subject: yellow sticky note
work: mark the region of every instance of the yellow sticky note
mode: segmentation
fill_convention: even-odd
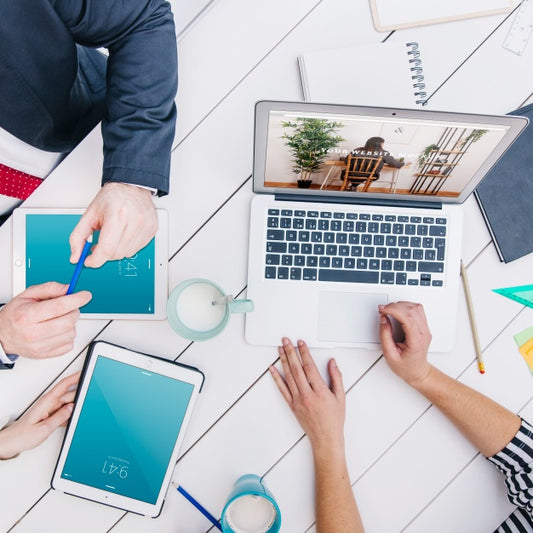
[[[528,365],[531,372],[533,375],[533,337],[526,342],[526,343],[519,347],[519,351]]]

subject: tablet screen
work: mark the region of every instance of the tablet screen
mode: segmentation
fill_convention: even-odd
[[[154,261],[155,251],[155,240],[153,239],[148,245],[132,257],[116,261],[108,261],[99,269],[83,268],[75,290],[88,290],[92,293],[93,299],[80,310],[84,313],[113,313],[154,314],[155,286]],[[65,284],[69,284],[76,266],[69,261],[70,255],[69,236],[82,215],[70,214],[26,214],[26,287],[54,280]],[[98,231],[93,236],[96,244],[98,237]]]
[[[102,356],[98,356],[72,440],[61,474],[62,478],[152,504],[156,503],[187,409],[194,388],[191,384]]]

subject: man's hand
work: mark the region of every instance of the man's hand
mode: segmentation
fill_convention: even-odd
[[[88,267],[98,268],[107,261],[120,259],[131,256],[148,244],[158,230],[157,216],[150,191],[133,185],[118,183],[106,183],[91,203],[70,236],[71,255],[70,260],[73,264],[78,261],[87,238],[95,231],[100,230],[98,242],[83,264]]]
[[[32,358],[47,358],[62,355],[72,349],[76,333],[75,326],[80,314],[79,309],[91,300],[91,292],[83,291],[66,296],[68,286],[54,282],[44,284],[32,286],[21,293],[0,309],[0,342],[6,353]]]
[[[8,459],[14,457],[23,451],[36,447],[49,437],[57,428],[65,424],[70,417],[74,406],[75,391],[71,390],[79,381],[80,372],[63,379],[47,393],[40,398],[21,418],[0,432],[0,459]]]
[[[280,374],[275,367],[271,366],[270,371],[281,393],[309,438],[314,452],[319,454],[321,450],[336,448],[344,454],[345,394],[341,374],[333,358],[329,361],[328,370],[332,383],[331,390],[321,376],[304,341],[298,341],[299,356],[289,339],[282,338],[283,345],[278,348],[285,379]]]
[[[379,306],[380,322],[380,335],[384,356],[390,368],[400,377],[409,384],[414,385],[423,380],[429,375],[431,366],[427,360],[428,349],[431,341],[431,336],[422,304],[406,302],[397,302],[383,306]],[[405,335],[403,343],[396,343],[393,338],[391,322],[387,315],[391,316],[401,324]]]

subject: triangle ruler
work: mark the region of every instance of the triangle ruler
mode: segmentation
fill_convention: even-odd
[[[493,289],[493,291],[519,303],[526,306],[533,308],[533,285],[525,285],[523,286],[511,287],[507,288]]]

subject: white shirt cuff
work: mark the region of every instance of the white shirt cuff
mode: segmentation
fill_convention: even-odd
[[[5,352],[0,342],[0,362],[4,364],[11,364],[14,362],[12,361],[11,361]]]
[[[129,185],[134,185],[139,188],[148,190],[152,193],[152,197],[153,196],[157,195],[158,191],[159,190],[148,186],[147,186],[136,184],[122,182],[118,182],[121,183]]]

